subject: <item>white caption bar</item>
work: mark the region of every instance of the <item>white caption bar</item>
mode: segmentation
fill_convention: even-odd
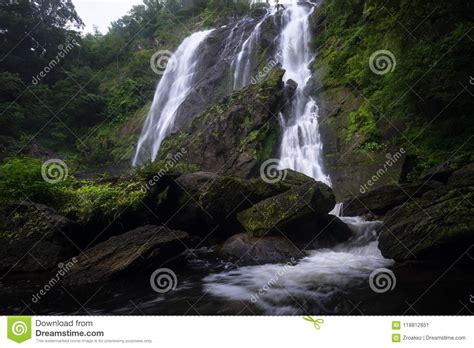
[[[154,316],[146,317],[52,317],[34,316],[32,317],[0,317],[0,347],[34,347],[57,347],[84,346],[91,347],[118,346],[183,347],[187,346],[211,348],[216,347],[236,348],[265,346],[276,347],[323,347],[350,345],[381,348],[402,346],[423,347],[474,347],[474,317],[432,317],[428,316],[410,317],[405,316],[351,317],[312,316],[308,317],[163,317]]]

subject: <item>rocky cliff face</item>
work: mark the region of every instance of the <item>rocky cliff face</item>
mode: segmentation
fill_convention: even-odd
[[[272,17],[265,17],[266,11],[255,11],[252,17],[245,17],[238,21],[214,30],[204,44],[198,57],[199,69],[194,77],[195,81],[193,90],[180,107],[174,125],[174,131],[178,131],[189,125],[195,117],[207,110],[209,106],[218,102],[223,98],[233,93],[235,89],[240,87],[235,81],[234,73],[236,68],[236,58],[244,43],[258,24],[263,21],[260,27],[262,28],[261,35],[256,38],[258,40],[249,53],[247,71],[248,75],[253,76],[257,74],[262,65],[276,53],[276,43],[275,38],[279,35]]]
[[[331,178],[338,201],[359,195],[366,185],[366,192],[388,184],[397,183],[400,178],[404,160],[403,150],[393,142],[398,134],[393,127],[386,121],[382,120],[375,125],[378,132],[378,141],[384,145],[373,144],[369,134],[364,130],[354,128],[354,122],[359,126],[364,126],[363,115],[359,115],[364,109],[364,96],[357,91],[357,87],[350,88],[340,81],[335,80],[328,76],[329,67],[326,60],[320,59],[324,54],[329,54],[330,49],[324,43],[316,45],[315,49],[318,53],[313,68],[314,73],[313,77],[314,83],[311,93],[315,96],[319,106],[320,118],[320,129],[324,151],[326,169]],[[323,11],[319,10],[313,16],[313,23],[316,36],[323,34],[328,23]],[[372,180],[375,174],[380,170],[384,170],[383,175],[379,175],[376,180]],[[401,154],[394,162],[392,155],[397,153]]]
[[[472,103],[472,84],[468,83],[466,75],[458,72],[468,70],[469,52],[474,43],[468,38],[473,19],[465,15],[473,5],[466,2],[448,2],[441,4],[436,1],[412,2],[354,1],[327,0],[313,14],[314,49],[317,54],[313,67],[315,84],[311,90],[320,105],[321,123],[320,127],[324,146],[326,168],[332,178],[335,192],[339,200],[387,185],[420,179],[426,169],[448,161],[467,163],[472,162],[472,134],[474,125],[469,110]],[[391,160],[397,153],[397,161]]]
[[[190,125],[171,135],[162,144],[158,160],[166,160],[169,155],[173,156],[178,153],[182,153],[181,161],[195,166],[200,170],[211,172],[237,175],[243,177],[248,177],[257,174],[261,163],[277,154],[281,131],[278,116],[279,112],[286,102],[286,98],[282,78],[284,71],[276,68],[265,80],[256,85],[251,85],[239,92],[233,94],[212,106],[194,120]]]

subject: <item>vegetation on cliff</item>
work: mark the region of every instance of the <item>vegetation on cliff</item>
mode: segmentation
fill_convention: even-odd
[[[78,31],[84,26],[72,3],[64,0],[35,2],[20,0],[0,3],[0,35],[2,39],[0,50],[0,159],[23,153],[29,154],[34,143],[53,150],[59,156],[75,159],[82,168],[94,167],[96,163],[127,163],[139,132],[159,76],[153,73],[150,67],[150,57],[158,50],[172,50],[191,32],[212,26],[221,25],[231,17],[240,15],[249,10],[249,0],[232,1],[212,0],[144,0],[143,5],[134,6],[127,15],[112,23],[107,33],[96,32],[84,35]]]
[[[456,162],[472,162],[474,123],[471,113],[474,106],[472,78],[470,74],[473,66],[471,56],[474,49],[473,32],[473,4],[465,1],[452,1],[448,2],[430,1],[417,2],[409,1],[359,0],[354,1],[326,0],[316,15],[315,27],[317,32],[315,46],[319,53],[315,68],[323,73],[323,84],[330,93],[338,93],[340,86],[348,88],[353,96],[346,96],[345,100],[358,99],[358,107],[348,114],[348,119],[340,133],[341,142],[349,142],[356,139],[359,151],[369,151],[378,150],[394,143],[405,148],[409,153],[405,176],[413,179],[433,165],[447,161]],[[370,67],[370,61],[377,51],[389,51],[385,54],[387,66],[379,66],[380,71],[376,74]],[[373,63],[377,70],[376,59]]]

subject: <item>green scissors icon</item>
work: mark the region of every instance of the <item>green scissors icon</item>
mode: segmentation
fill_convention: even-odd
[[[307,321],[312,322],[316,330],[320,330],[321,326],[324,322],[324,320],[322,319],[315,319],[310,316],[306,316],[306,317],[302,318]]]

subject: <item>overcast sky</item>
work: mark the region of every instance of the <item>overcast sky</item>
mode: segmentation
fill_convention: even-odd
[[[84,32],[93,32],[93,26],[96,25],[102,33],[106,33],[111,22],[116,20],[125,15],[135,5],[142,4],[143,0],[73,0],[73,5],[74,3],[77,12],[82,19],[85,25]]]

